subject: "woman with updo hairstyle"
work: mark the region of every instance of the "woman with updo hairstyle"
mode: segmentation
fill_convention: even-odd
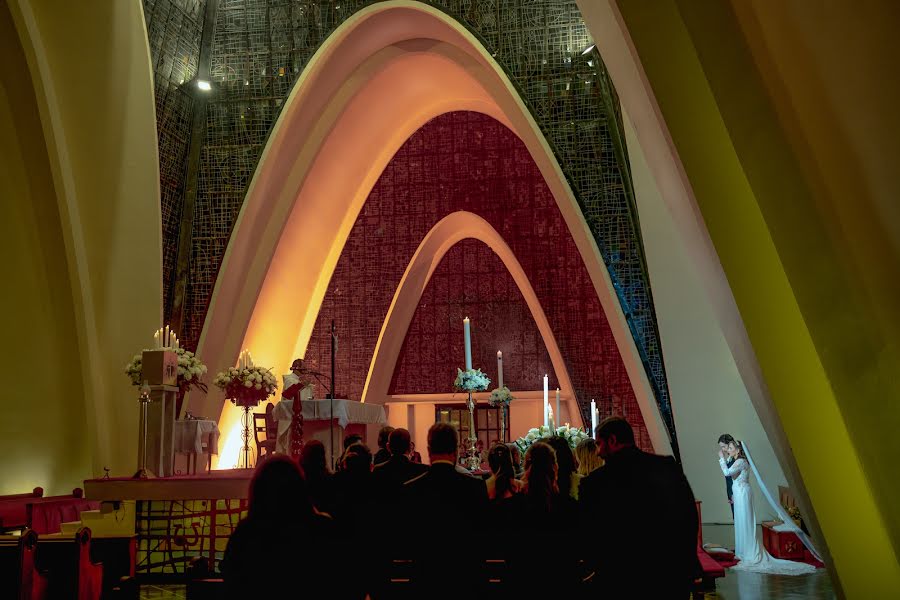
[[[505,444],[497,443],[489,450],[488,461],[492,474],[486,481],[489,500],[500,500],[511,497],[520,491],[523,483],[516,479],[510,449]]]

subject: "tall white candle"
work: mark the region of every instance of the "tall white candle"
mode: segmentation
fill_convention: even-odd
[[[548,375],[545,374],[543,381],[543,406],[544,426],[549,426],[548,417],[549,419],[549,382]]]
[[[497,354],[498,374],[498,388],[503,388],[503,361],[502,352],[498,350]]]
[[[167,325],[165,326],[164,341],[164,347],[168,348],[170,344],[169,335],[170,335],[169,330],[169,326]]]
[[[158,331],[154,333],[154,348],[158,349],[160,347],[159,344],[159,333]]]
[[[465,357],[465,366],[466,370],[472,369],[471,342],[470,325],[470,321],[468,317],[465,317],[463,322],[464,326]]]
[[[560,389],[558,388],[556,389],[555,408],[555,412],[556,418],[560,418],[561,415],[560,410]]]
[[[556,429],[553,410],[552,407],[548,406],[549,416],[549,425],[552,431]]]
[[[597,410],[596,403],[594,399],[592,399],[590,405],[591,416],[592,424],[591,429],[591,433],[590,437],[594,438],[596,434],[596,428],[598,424],[597,416],[598,416]]]

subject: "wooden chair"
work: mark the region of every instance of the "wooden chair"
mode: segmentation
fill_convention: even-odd
[[[45,597],[47,585],[46,577],[38,571],[35,565],[35,557],[37,545],[37,534],[32,530],[26,530],[19,536],[0,536],[0,579],[3,583],[3,597],[14,598],[18,600],[28,600]]]
[[[274,453],[276,444],[277,432],[277,423],[272,415],[274,407],[272,404],[267,404],[265,413],[254,413],[254,432],[258,461],[261,461]],[[264,438],[260,440],[260,434],[264,434]]]

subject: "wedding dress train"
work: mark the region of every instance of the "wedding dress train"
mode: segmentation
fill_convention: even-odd
[[[741,561],[732,569],[773,574],[797,575],[815,572],[816,567],[805,563],[775,558],[770,555],[761,544],[752,499],[752,493],[749,480],[750,466],[745,458],[738,458],[731,467],[727,466],[724,459],[720,457],[719,462],[723,473],[733,478],[733,490],[735,537],[735,556]]]

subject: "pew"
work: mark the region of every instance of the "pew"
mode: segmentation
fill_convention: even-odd
[[[43,497],[43,488],[36,488],[32,493],[23,497],[17,494],[12,497],[5,497],[0,500],[0,531],[24,530],[28,525],[28,506],[39,503],[60,501],[67,500],[72,502],[81,500],[83,496],[82,488],[74,488],[72,495],[66,495]],[[33,495],[40,490],[40,495]]]
[[[6,495],[0,495],[0,502],[11,500],[19,500],[33,498],[39,498],[43,496],[44,491],[42,487],[36,487],[31,491],[33,492],[16,494]]]
[[[36,569],[35,558],[37,543],[37,534],[31,530],[27,530],[20,536],[0,535],[0,580],[2,587],[0,591],[5,599],[28,600],[43,598],[47,587],[47,579]]]
[[[47,574],[48,582],[46,599],[99,600],[101,595],[103,575],[103,565],[92,562],[90,554],[91,550],[91,530],[82,526],[74,536],[51,535],[39,538],[36,559],[38,568]]]
[[[61,499],[49,500],[37,502],[30,502],[26,504],[26,526],[34,530],[40,535],[60,533],[62,523],[80,521],[81,512],[89,510],[98,510],[101,502],[94,500],[87,500],[83,498],[65,497]]]

